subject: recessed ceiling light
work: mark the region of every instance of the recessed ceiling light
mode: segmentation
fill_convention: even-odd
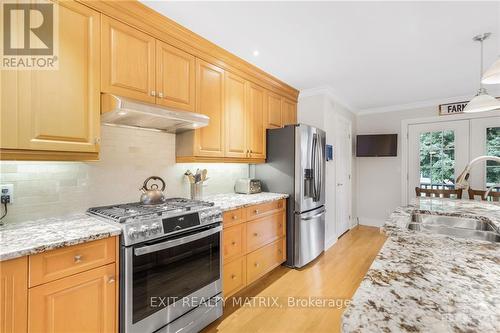
[[[253,53],[254,56],[259,56],[259,51],[258,50],[254,50]]]

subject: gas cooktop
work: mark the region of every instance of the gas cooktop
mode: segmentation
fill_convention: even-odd
[[[89,208],[88,213],[109,219],[122,224],[131,218],[154,214],[161,215],[176,215],[179,213],[184,213],[195,212],[210,207],[214,206],[214,203],[196,200],[192,200],[183,198],[169,198],[163,203],[155,205],[144,205],[139,202],[105,206]]]
[[[124,246],[129,246],[135,244],[144,242],[185,231],[200,228],[215,223],[222,223],[222,213],[219,207],[215,207],[213,203],[209,202],[179,198],[168,198],[163,203],[156,205],[144,205],[138,202],[89,208],[87,213],[102,219],[111,223],[119,223],[123,231],[121,241]]]

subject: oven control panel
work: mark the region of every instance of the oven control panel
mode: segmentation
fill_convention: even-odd
[[[152,217],[144,217],[131,219],[130,221],[126,221],[124,228],[124,240],[126,245],[132,244],[145,241],[163,236],[164,232],[163,229],[162,220],[160,216],[157,215]]]
[[[218,222],[222,222],[222,212],[219,208],[210,207],[209,209],[197,211],[199,212],[186,213],[170,216],[155,214],[131,218],[122,224],[123,232],[123,241],[125,246],[140,243],[162,237],[168,234],[173,234],[183,230],[195,228],[201,225],[205,225]]]

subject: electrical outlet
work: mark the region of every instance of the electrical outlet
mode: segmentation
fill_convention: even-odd
[[[0,187],[1,196],[9,196],[10,204],[12,204],[14,200],[14,189],[13,184],[1,184]]]

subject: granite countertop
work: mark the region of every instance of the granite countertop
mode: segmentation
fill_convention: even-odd
[[[214,204],[222,209],[222,211],[227,211],[243,207],[254,205],[286,198],[289,196],[288,194],[265,192],[260,192],[262,193],[250,194],[238,194],[234,193],[220,194],[210,195],[203,198],[204,202],[205,201],[213,202]]]
[[[82,213],[63,217],[42,219],[16,223],[0,226],[0,261],[7,260],[38,253],[54,249],[118,235],[121,233],[121,227],[107,223]]]
[[[389,237],[355,294],[350,305],[343,315],[342,332],[500,332],[500,244],[407,230],[413,211],[435,214],[456,216],[477,217],[490,220],[498,229],[500,225],[500,205],[473,201],[427,198],[421,198],[412,205],[396,209],[387,220],[384,229]]]

